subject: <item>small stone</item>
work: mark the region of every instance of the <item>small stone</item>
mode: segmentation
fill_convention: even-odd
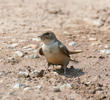
[[[87,86],[92,82],[88,81],[84,83],[86,86]]]
[[[20,40],[17,42],[22,43],[28,41],[26,40]]]
[[[38,76],[39,72],[37,70],[33,70],[35,71],[32,71],[31,76],[34,77]]]
[[[42,86],[40,85],[38,85],[33,88],[40,90],[41,90]]]
[[[44,70],[42,70],[38,72],[37,77],[43,77],[44,75]]]
[[[3,83],[3,80],[0,80],[0,83]]]
[[[13,88],[13,89],[17,89],[25,87],[25,85],[20,83],[18,83],[14,85]]]
[[[64,31],[64,34],[70,34],[66,31]]]
[[[54,92],[61,92],[60,88],[56,87],[54,87]]]
[[[16,40],[15,38],[10,40],[13,42],[17,41]]]
[[[106,98],[106,94],[105,96],[103,91],[96,91],[96,95],[95,93],[97,99],[100,100],[102,100]]]
[[[17,47],[18,45],[18,43],[15,43],[8,45],[9,46],[7,47],[12,49]]]
[[[97,42],[93,42],[95,43],[91,43],[91,46],[95,46],[100,44]]]
[[[28,77],[29,75],[29,73],[28,72],[20,71],[18,74],[19,77]]]
[[[28,87],[24,88],[24,91],[32,90],[32,88],[31,87]]]
[[[3,74],[3,72],[0,72],[0,76],[4,75]]]
[[[35,54],[30,54],[32,55],[28,55],[27,57],[33,59],[39,58],[39,56]]]
[[[105,49],[109,49],[110,47],[109,45],[105,45],[104,47]]]
[[[73,41],[68,44],[70,46],[75,46],[77,43]]]
[[[22,48],[25,49],[23,50],[30,51],[38,48],[38,45],[31,44],[29,45],[28,45]]]
[[[39,38],[32,38],[33,41],[41,41],[41,39]]]
[[[4,59],[0,59],[0,62],[3,62]]]
[[[100,53],[107,54],[109,55],[110,54],[110,50],[108,49],[106,50],[105,48],[104,50],[100,50]]]
[[[66,89],[71,89],[72,88],[71,84],[65,84],[61,86],[60,87],[61,92],[62,91]]]
[[[56,72],[50,72],[56,76],[59,74]]]
[[[19,51],[17,51],[14,53],[18,55],[16,56],[23,57],[24,56],[23,52]]]
[[[14,95],[14,94],[13,90],[12,92],[8,92],[8,95]]]
[[[92,38],[89,38],[90,41],[96,41],[96,38],[90,37]]]
[[[102,21],[98,19],[85,18],[84,17],[84,21],[91,25],[97,26],[98,27],[103,25],[103,21]]]

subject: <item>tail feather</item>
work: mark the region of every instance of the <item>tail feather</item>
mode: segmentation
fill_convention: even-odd
[[[77,50],[73,51],[69,51],[69,54],[75,54],[83,52],[82,50]]]

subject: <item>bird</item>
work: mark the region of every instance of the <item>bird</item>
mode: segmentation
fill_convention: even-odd
[[[64,70],[64,74],[68,73],[67,72],[67,66],[72,59],[70,58],[70,54],[74,54],[82,52],[80,50],[78,51],[73,51],[73,52],[68,50],[66,46],[59,40],[57,38],[54,32],[50,31],[47,31],[45,32],[41,35],[39,36],[41,40],[43,43],[42,47],[39,49],[39,54],[43,56],[45,56],[46,59],[48,63],[48,67],[51,65],[61,65],[61,66]]]

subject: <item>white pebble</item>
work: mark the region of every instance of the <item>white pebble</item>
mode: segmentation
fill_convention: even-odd
[[[40,41],[40,38],[32,38],[33,41]]]
[[[23,85],[25,84],[18,83],[14,85],[13,88],[14,89],[18,89],[26,86]]]
[[[104,47],[105,49],[109,49],[110,47],[109,45],[105,45]]]
[[[35,77],[40,73],[36,70],[35,69],[32,73],[32,76]]]
[[[70,46],[75,46],[77,43],[73,41],[68,44]]]
[[[39,56],[34,54],[30,55],[28,55],[28,58],[35,59],[35,58],[39,58]]]
[[[41,90],[42,86],[40,85],[35,86],[36,89]]]
[[[90,37],[92,38],[89,38],[90,41],[96,41],[96,38]]]
[[[103,49],[105,50],[100,50],[100,53],[107,54],[109,55],[110,54],[110,50],[109,50]]]
[[[61,86],[60,85],[60,90],[64,91],[62,90],[66,89],[71,89],[72,88],[71,84],[65,84]]]
[[[21,71],[17,74],[21,77],[28,77],[29,75],[29,73],[27,72]]]
[[[23,52],[19,51],[16,51],[15,54],[16,54],[20,57],[23,57],[24,56]]]
[[[12,49],[17,47],[18,45],[18,43],[16,43],[8,45],[9,46],[7,47]]]
[[[32,90],[32,88],[31,87],[28,87],[24,88],[24,91]]]
[[[0,76],[4,75],[3,74],[3,72],[0,72]]]

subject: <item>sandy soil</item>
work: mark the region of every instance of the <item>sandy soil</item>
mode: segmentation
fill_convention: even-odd
[[[110,100],[110,50],[110,1],[108,0],[0,0],[0,100]],[[71,58],[76,60],[78,63],[72,62],[68,65],[68,69],[67,76],[65,76],[59,66],[51,67],[49,72],[44,69],[47,65],[45,58],[38,55],[38,50],[41,45],[41,40],[40,42],[37,36],[46,30],[50,30],[54,32],[59,39],[71,50],[75,50],[79,49],[84,51],[79,54],[71,55]],[[76,46],[69,45],[72,41],[76,42]],[[16,51],[19,51],[20,53],[16,55]],[[107,52],[102,52],[99,50],[104,50]]]

